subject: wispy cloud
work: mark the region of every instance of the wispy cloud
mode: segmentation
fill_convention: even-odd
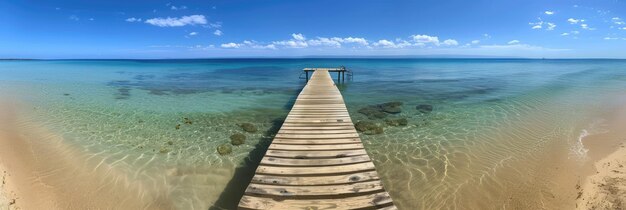
[[[507,43],[507,44],[511,45],[515,45],[520,43],[520,41],[518,40],[512,40]]]
[[[543,12],[547,15],[552,15],[556,13],[553,11],[548,11],[550,10]]]
[[[187,6],[181,5],[183,6],[177,6],[179,7],[175,6],[172,5],[170,8],[172,10],[183,10],[187,9]]]
[[[412,35],[411,37],[415,43],[418,43],[418,45],[424,45],[428,44],[439,45],[439,39],[437,36],[423,35]]]
[[[555,29],[556,26],[557,25],[551,22],[545,22],[540,18],[537,19],[540,21],[536,22],[529,22],[529,25],[533,26],[530,28],[533,29],[540,29],[545,28],[545,30],[550,30],[550,31]]]
[[[235,43],[231,42],[229,43],[221,44],[221,47],[224,48],[238,48],[242,45]]]
[[[192,32],[187,35],[191,36],[194,36],[198,34],[198,32]]]
[[[78,21],[81,19],[77,16],[75,15],[71,15],[70,14],[69,19],[74,21]]]
[[[626,24],[621,18],[617,17],[614,17],[611,19],[613,23],[618,25],[622,25]]]
[[[183,16],[179,18],[174,17],[174,18],[170,17],[164,18],[154,18],[146,20],[145,22],[149,24],[161,27],[177,27],[189,25],[204,25],[208,23],[208,22],[204,15],[193,15],[189,16]]]
[[[457,46],[458,44],[459,43],[455,40],[451,39],[446,39],[448,40],[444,40],[443,45],[450,46]]]
[[[571,24],[578,24],[579,22],[583,22],[586,20],[582,19],[568,18],[567,21]]]
[[[595,28],[593,28],[589,27],[589,25],[584,23],[582,24],[580,24],[581,29],[588,30],[595,30]]]
[[[223,48],[237,48],[246,47],[254,49],[276,49],[276,46],[273,44],[264,45],[257,42],[253,40],[252,41],[246,40],[241,43],[232,43],[234,42],[222,44],[220,46]]]
[[[547,24],[546,30],[554,30],[556,26],[556,24],[548,22],[546,22],[546,26]]]
[[[131,22],[140,22],[143,20],[140,18],[130,17],[132,18],[128,18],[124,21]]]
[[[223,32],[222,31],[218,29],[219,30],[215,30],[213,33],[214,35],[219,36],[223,35]]]

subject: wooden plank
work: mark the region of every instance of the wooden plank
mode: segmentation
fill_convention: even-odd
[[[347,129],[343,129],[323,130],[315,130],[309,129],[303,130],[283,129],[279,130],[278,134],[335,134],[352,133],[356,133],[356,130],[352,128],[345,128]]]
[[[342,138],[357,138],[360,136],[356,133],[340,134],[336,133],[326,134],[322,133],[310,134],[285,134],[279,133],[274,137],[279,138],[290,138],[311,139],[321,139]]]
[[[319,158],[323,158],[344,157],[353,156],[367,154],[365,150],[361,149],[351,150],[345,150],[323,151],[298,151],[276,150],[271,150],[271,149],[267,151],[266,156],[276,157],[295,158],[300,159]]]
[[[346,126],[331,126],[327,127],[313,126],[304,126],[300,125],[300,126],[287,125],[286,127],[284,124],[282,128],[281,126],[281,130],[308,130],[312,131],[321,130],[350,130],[355,129],[354,126],[350,125]]]
[[[269,148],[269,149],[276,150],[300,151],[308,151],[312,150],[319,151],[340,150],[359,149],[363,149],[363,145],[359,142],[359,143],[346,144],[342,144],[320,145],[300,145],[278,144],[271,144]]]
[[[303,186],[316,185],[341,184],[358,182],[376,180],[380,179],[376,171],[367,171],[365,172],[359,172],[341,175],[310,176],[303,177],[301,176],[282,176],[264,175],[258,174],[254,176],[251,182],[253,183],[270,184],[288,186]]]
[[[361,143],[361,142],[358,138],[354,138],[332,139],[300,139],[296,140],[292,139],[279,139],[275,138],[272,142],[272,143],[281,144],[304,145],[315,145],[344,144]]]
[[[336,185],[316,186],[279,186],[253,183],[248,186],[245,192],[248,195],[255,194],[281,196],[319,196],[338,195],[342,196],[348,194],[378,191],[382,191],[383,187],[380,181],[376,180],[374,181],[362,182]]]
[[[372,162],[364,162],[366,163],[361,163],[346,165],[333,166],[313,167],[288,167],[270,166],[266,166],[262,165],[257,168],[256,173],[262,174],[285,175],[322,175],[329,174],[329,175],[355,172],[364,171],[370,171],[375,170],[374,166]]]
[[[367,155],[358,155],[360,156],[344,157],[339,158],[319,159],[297,159],[285,158],[269,157],[265,157],[262,159],[261,164],[266,165],[271,165],[294,166],[312,166],[341,165],[359,163],[371,161]]]
[[[267,198],[244,195],[240,201],[240,207],[250,209],[358,209],[372,207],[381,208],[392,203],[392,200],[388,193],[384,192],[360,196],[334,199],[309,199],[305,200],[289,199],[278,201],[272,198]]]

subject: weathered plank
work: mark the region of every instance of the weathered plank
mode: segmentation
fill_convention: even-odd
[[[295,159],[287,158],[267,157],[267,156],[262,159],[261,164],[266,165],[271,165],[294,166],[322,166],[339,165],[359,163],[371,161],[367,155],[358,155],[360,156],[344,157],[340,158],[318,159]]]
[[[325,185],[340,184],[360,182],[364,181],[379,180],[379,177],[375,171],[368,171],[364,172],[357,172],[349,174],[337,175],[315,176],[285,176],[263,175],[259,174],[254,176],[251,182],[253,183],[270,184],[288,186],[298,186],[321,185]]]
[[[387,207],[392,201],[391,197],[385,192],[353,197],[333,199],[309,199],[305,200],[289,199],[277,201],[272,198],[257,197],[246,195],[244,195],[240,201],[239,205],[241,208],[254,209],[358,209],[371,207],[378,208]]]

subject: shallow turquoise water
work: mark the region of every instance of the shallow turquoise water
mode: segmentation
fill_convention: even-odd
[[[604,119],[599,118],[612,99],[623,95],[626,84],[626,60],[535,60],[513,59],[227,59],[223,60],[92,60],[0,61],[0,93],[16,95],[33,106],[31,119],[59,133],[70,143],[80,147],[111,164],[130,180],[155,182],[144,191],[165,193],[168,200],[181,209],[233,206],[263,153],[305,81],[299,78],[302,68],[346,66],[354,72],[354,77],[340,87],[354,121],[370,119],[357,111],[365,106],[392,101],[403,101],[402,113],[390,116],[408,118],[409,126],[386,126],[383,119],[372,119],[385,128],[384,134],[361,136],[396,204],[403,209],[464,208],[487,209],[513,207],[562,207],[566,201],[543,195],[552,189],[551,172],[545,169],[544,158],[562,154],[568,159],[585,162],[585,148],[579,141],[582,130],[589,130]],[[234,147],[231,155],[221,156],[216,152],[217,145],[228,142],[231,134],[243,131],[236,125],[243,122],[253,122],[261,131],[248,135],[246,145]],[[433,105],[433,112],[421,113],[415,106],[424,104]],[[185,124],[183,118],[189,118],[194,124]]]

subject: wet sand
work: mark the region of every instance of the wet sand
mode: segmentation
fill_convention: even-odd
[[[0,101],[0,172],[2,176],[2,187],[0,195],[0,207],[11,209],[114,209],[122,206],[128,209],[149,209],[160,208],[167,209],[170,204],[164,199],[159,199],[159,195],[146,194],[142,197],[136,196],[143,194],[136,191],[140,189],[135,183],[129,183],[108,166],[102,165],[98,168],[94,163],[100,162],[77,149],[62,142],[62,138],[40,127],[26,125],[18,120],[15,107],[20,105],[6,101]],[[28,132],[24,132],[26,128]]]
[[[624,101],[622,99],[617,106],[622,106],[612,113],[607,124],[609,130],[605,133],[588,136],[583,142],[587,148],[589,148],[590,165],[591,171],[582,184],[575,187],[578,191],[576,209],[626,209],[626,130],[623,129],[626,124],[626,107],[623,106]]]

